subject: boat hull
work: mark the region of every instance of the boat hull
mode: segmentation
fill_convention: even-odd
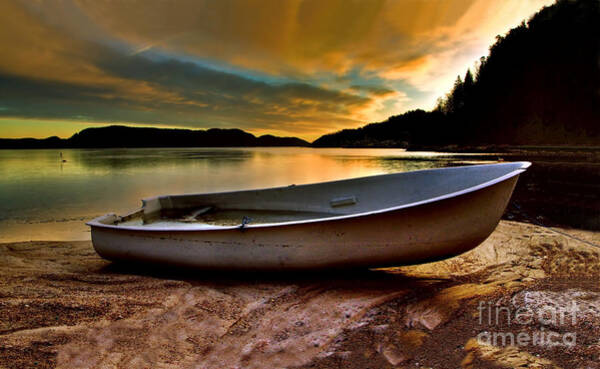
[[[264,270],[369,267],[381,267],[429,262],[454,256],[474,248],[486,239],[496,227],[507,205],[518,178],[516,174],[497,183],[456,196],[418,205],[376,213],[338,219],[325,219],[321,221],[279,225],[270,227],[238,228],[223,230],[154,230],[150,231],[142,230],[120,229],[91,225],[92,242],[99,255],[109,260],[142,261],[208,269],[257,269]]]

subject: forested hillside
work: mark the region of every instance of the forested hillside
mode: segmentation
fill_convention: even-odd
[[[559,0],[553,5],[542,9],[528,21],[513,29],[503,36],[498,36],[487,57],[482,57],[475,71],[458,77],[452,90],[439,101],[437,108],[430,112],[419,110],[391,117],[387,121],[323,136],[314,142],[313,146],[419,146],[504,144],[509,145],[600,145],[600,0]]]

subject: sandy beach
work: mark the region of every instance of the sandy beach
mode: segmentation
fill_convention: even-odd
[[[90,242],[38,242],[0,244],[1,279],[0,294],[0,368],[80,368],[335,368],[339,367],[360,368],[521,368],[598,368],[599,364],[600,302],[600,253],[598,232],[556,228],[550,229],[513,221],[502,221],[490,238],[469,253],[441,262],[383,270],[281,274],[179,271],[163,267],[114,264],[97,257]],[[495,342],[494,333],[522,335],[531,339],[527,344]],[[552,311],[567,311],[564,321],[548,319]],[[535,316],[526,319],[513,313],[520,308]],[[575,318],[568,308],[575,303],[578,309]],[[539,340],[542,333],[553,340]]]

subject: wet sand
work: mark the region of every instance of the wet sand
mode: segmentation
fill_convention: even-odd
[[[431,264],[370,271],[283,273],[241,273],[182,271],[159,267],[114,264],[97,257],[90,242],[35,242],[0,244],[0,368],[331,368],[545,368],[598,368],[600,352],[600,249],[543,227],[503,220],[490,238],[473,251],[452,259]],[[551,308],[565,308],[574,302],[582,309],[573,324],[533,319],[525,324],[507,324],[508,320],[488,321],[480,306],[513,310],[526,306],[535,312]],[[546,345],[504,345],[475,339],[482,332],[576,334],[576,344],[570,347]],[[557,229],[596,245],[600,244],[600,232]]]

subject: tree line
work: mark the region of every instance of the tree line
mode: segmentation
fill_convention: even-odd
[[[600,145],[600,0],[559,0],[554,4],[542,9],[529,19],[503,36],[497,36],[496,42],[490,47],[489,55],[480,59],[473,73],[470,69],[462,76],[458,76],[452,90],[438,101],[436,108],[431,111],[415,110],[391,117],[384,122],[371,124],[354,130],[346,130],[323,136],[314,142],[313,146],[382,146],[409,147],[455,145],[471,146],[476,145]]]

